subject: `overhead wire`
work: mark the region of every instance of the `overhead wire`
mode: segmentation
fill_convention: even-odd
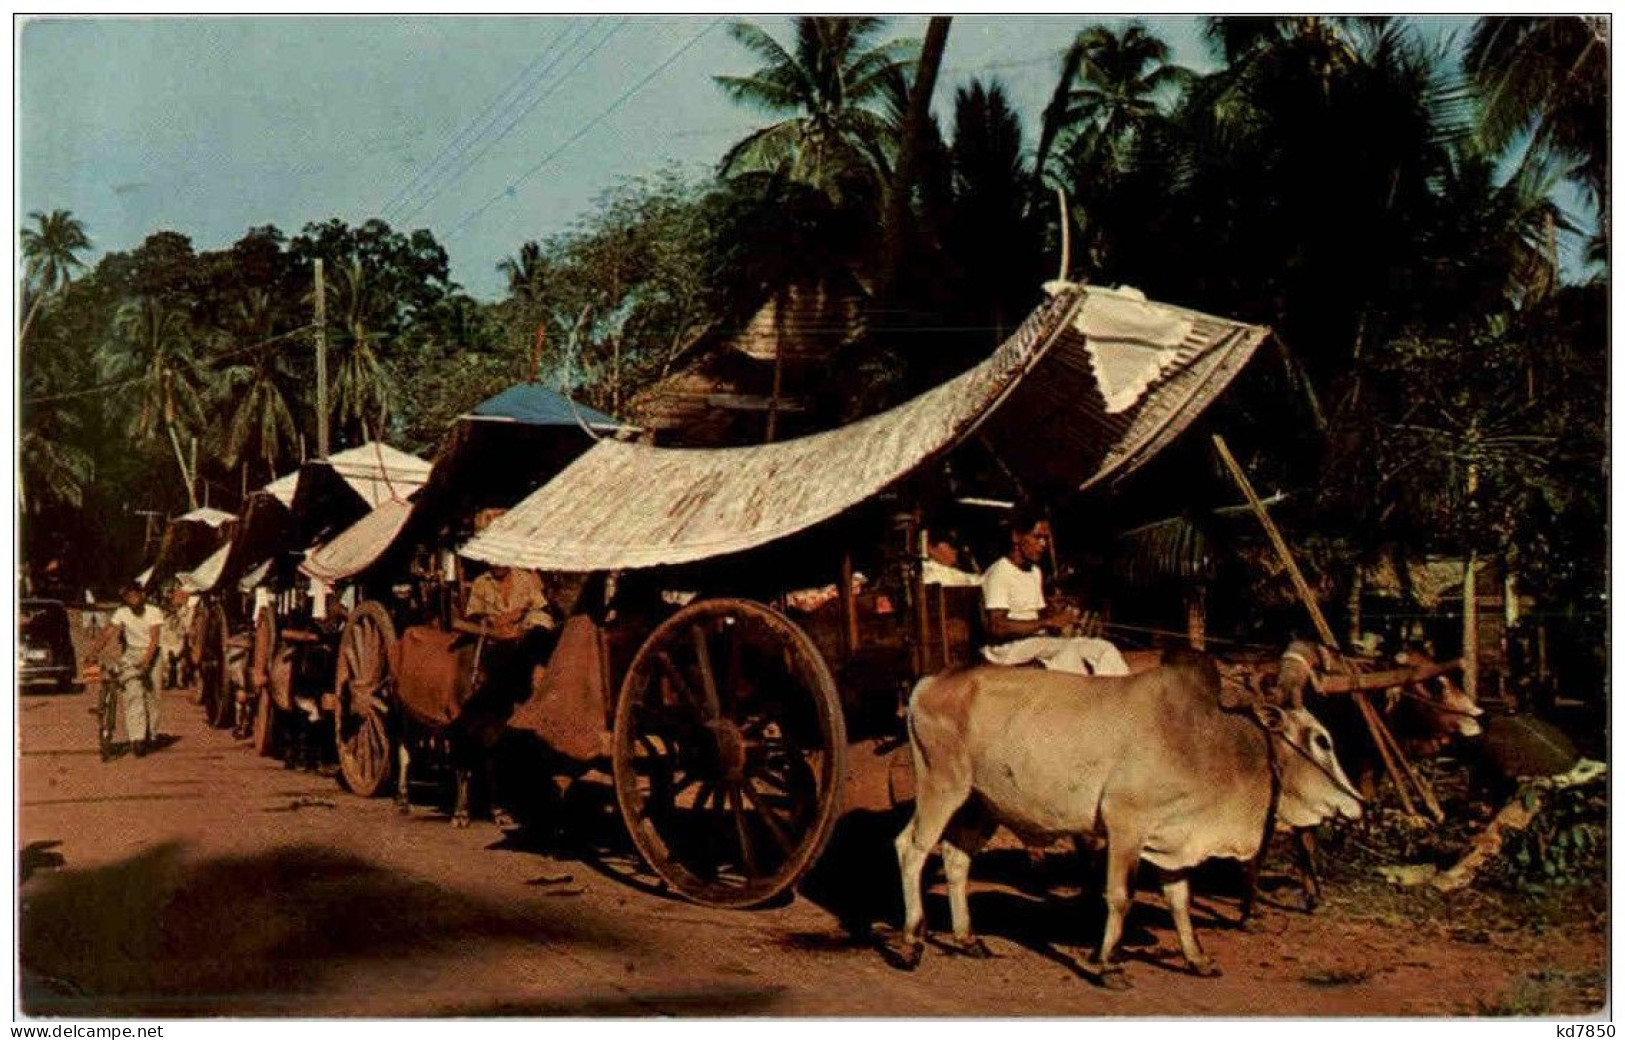
[[[597,115],[567,140],[562,143],[486,202],[469,213],[453,228],[448,237],[457,236],[499,200],[513,194],[522,185],[568,148],[583,137],[689,50],[723,20],[719,17],[709,23]]]
[[[567,27],[561,26],[537,56],[505,87],[491,98],[483,110],[445,144],[430,163],[416,171],[403,187],[379,208],[379,216],[387,218],[390,211],[399,207],[414,193],[423,189],[440,172],[437,168],[452,161],[478,137],[489,131],[490,124],[494,125],[499,110],[510,106],[535,86],[534,82],[527,83],[540,65],[549,58],[561,39],[574,28],[586,29],[577,23]],[[536,77],[538,82],[545,75],[545,71]],[[468,136],[479,126],[473,137]]]
[[[573,65],[553,82],[548,88],[531,101],[510,120],[497,135],[486,142],[477,153],[460,164],[456,170],[443,180],[441,185],[400,218],[403,222],[413,219],[433,202],[449,187],[465,174],[498,143],[507,137],[532,110],[553,94],[578,70],[601,49],[623,28],[629,19],[623,18],[614,24],[605,35],[579,56]]]
[[[19,403],[25,405],[71,399],[102,393],[150,381],[156,375],[149,373],[78,390],[37,396],[24,399]],[[271,344],[317,328],[315,324],[307,324],[258,342],[231,349],[205,359],[205,363],[212,364],[238,356]]]

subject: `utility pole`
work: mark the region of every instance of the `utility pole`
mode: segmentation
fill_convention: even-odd
[[[317,457],[325,459],[329,453],[328,380],[326,358],[326,321],[324,263],[320,257],[314,260],[316,348],[318,426],[317,431]]]

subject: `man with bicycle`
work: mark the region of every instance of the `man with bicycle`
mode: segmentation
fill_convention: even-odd
[[[160,634],[165,618],[163,611],[146,603],[145,590],[138,583],[131,583],[123,592],[123,604],[114,613],[91,649],[92,660],[100,657],[116,633],[122,638],[123,650],[113,674],[103,680],[118,683],[128,740],[135,756],[143,757],[158,737],[159,697],[155,684],[156,664],[160,648]]]

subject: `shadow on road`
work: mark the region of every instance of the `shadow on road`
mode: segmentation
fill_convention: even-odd
[[[472,943],[501,941],[621,949],[630,943],[622,929],[575,904],[566,911],[544,906],[499,906],[408,877],[352,855],[306,846],[288,847],[253,856],[189,860],[178,845],[168,844],[106,867],[45,877],[21,893],[19,941],[22,1009],[31,1015],[184,1017],[196,1015],[298,1013],[298,996],[322,992],[328,971],[344,961],[410,958],[467,949]],[[389,1008],[366,1008],[362,998],[357,1006],[375,1014],[391,1014]]]
[[[680,1016],[727,1017],[770,1014],[784,988],[775,986],[757,987],[707,988],[703,990],[626,994],[565,1000],[507,1001],[469,1005],[454,1005],[437,1014],[446,1017],[583,1017]]]

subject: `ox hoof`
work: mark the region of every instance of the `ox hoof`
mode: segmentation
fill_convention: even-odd
[[[410,815],[411,807],[409,802],[402,800],[395,802],[395,810],[399,815],[404,816]]]
[[[1103,964],[1096,962],[1088,966],[1089,970],[1093,972],[1099,985],[1104,989],[1116,991],[1122,991],[1130,989],[1132,985],[1122,965],[1118,963]]]
[[[973,936],[966,939],[956,941],[947,947],[952,953],[974,959],[991,959],[995,956],[981,937]]]
[[[504,829],[508,829],[516,826],[516,821],[506,810],[494,809],[492,813],[492,822],[498,827]]]
[[[923,939],[905,940],[900,945],[883,941],[879,943],[880,953],[889,966],[902,971],[914,971],[922,961],[925,945]]]
[[[464,813],[454,814],[451,822],[453,827],[457,829],[466,829],[470,827],[470,818],[468,814]]]
[[[1217,977],[1222,975],[1222,970],[1213,958],[1205,956],[1194,960],[1187,960],[1187,968],[1194,975],[1200,977]]]

